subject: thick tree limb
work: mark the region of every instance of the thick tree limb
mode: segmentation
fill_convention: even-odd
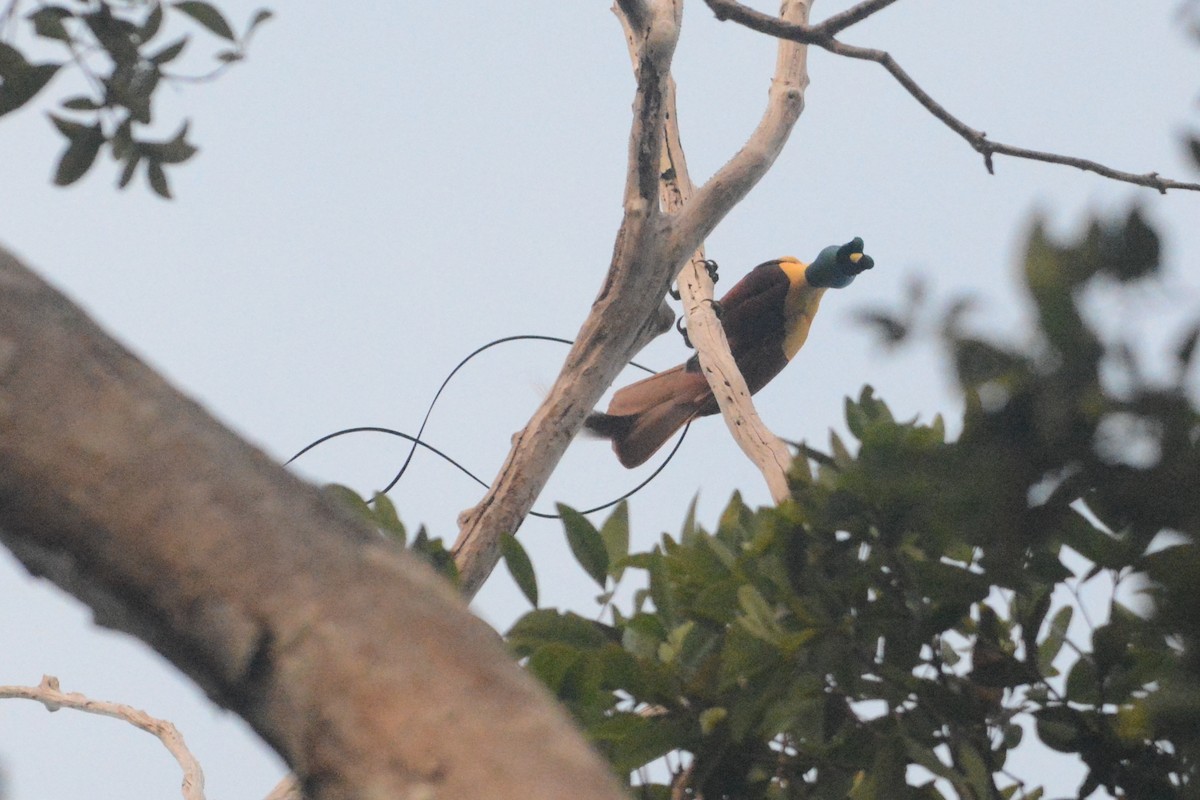
[[[982,155],[989,174],[994,173],[994,156],[999,155],[1058,164],[1096,173],[1107,178],[1155,189],[1164,194],[1170,189],[1200,191],[1200,183],[1179,181],[1162,177],[1157,172],[1133,173],[1115,169],[1091,160],[1020,147],[990,140],[986,133],[972,128],[953,115],[922,88],[887,51],[844,44],[835,38],[837,33],[895,2],[895,0],[869,0],[814,26],[763,13],[744,5],[736,0],[704,0],[718,19],[733,21],[753,30],[785,40],[814,45],[839,55],[880,64],[927,110],[965,140]]]
[[[100,623],[137,634],[200,684],[216,702],[237,712],[288,761],[311,798],[417,797],[620,798],[617,783],[545,692],[512,662],[491,629],[468,613],[459,596],[429,569],[232,434],[103,333],[80,310],[0,250],[0,539],[34,573],[48,578],[92,606]]]

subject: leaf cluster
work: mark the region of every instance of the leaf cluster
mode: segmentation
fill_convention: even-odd
[[[1160,254],[1159,237],[1137,211],[1117,220],[1098,220],[1076,241],[1060,245],[1036,227],[1026,249],[1024,283],[1037,323],[1037,339],[1020,348],[964,332],[960,306],[939,327],[966,403],[961,435],[949,441],[942,421],[898,421],[868,386],[845,406],[851,445],[832,435],[828,454],[808,448],[793,472],[792,499],[775,508],[751,509],[735,496],[712,531],[688,518],[678,536],[665,535],[651,551],[630,553],[627,510],[621,509],[598,529],[579,514],[562,511],[568,540],[583,569],[606,590],[607,622],[545,608],[527,613],[507,634],[513,650],[568,707],[620,774],[636,773],[640,796],[722,798],[959,798],[1041,797],[1030,779],[1006,770],[1008,755],[1030,728],[1046,746],[1078,756],[1087,768],[1079,797],[1102,787],[1115,797],[1174,797],[1192,791],[1200,706],[1200,662],[1190,644],[1200,632],[1193,590],[1200,568],[1195,535],[1200,529],[1200,422],[1183,386],[1199,338],[1195,329],[1175,349],[1173,382],[1147,380],[1132,345],[1103,338],[1088,321],[1087,300],[1097,290],[1121,292],[1156,278]],[[1164,611],[1128,607],[1114,589],[1102,607],[1081,615],[1061,600],[1101,574],[1119,588],[1136,582]],[[631,570],[646,577],[626,607],[611,606],[617,583]],[[892,342],[904,339],[913,315],[878,313]],[[1184,533],[1183,543],[1163,549],[1163,531]]]
[[[91,169],[101,149],[107,144],[114,160],[122,164],[117,186],[125,188],[143,164],[150,187],[164,199],[171,196],[165,167],[185,162],[198,150],[187,138],[189,122],[185,120],[175,134],[166,140],[148,137],[143,131],[154,122],[153,101],[161,81],[192,81],[212,79],[229,66],[243,59],[252,33],[272,15],[267,9],[256,12],[242,34],[238,35],[215,5],[197,0],[123,2],[116,0],[93,2],[40,3],[24,19],[32,36],[25,46],[27,51],[53,49],[64,51],[59,59],[32,64],[18,47],[0,42],[0,117],[30,102],[64,66],[73,66],[87,78],[91,91],[62,100],[58,112],[50,115],[55,127],[68,143],[56,167],[55,183],[63,187],[77,181]],[[204,76],[180,76],[168,71],[190,42],[190,33],[168,40],[165,31],[175,18],[186,19],[226,44],[213,55],[217,67]]]
[[[384,537],[409,550],[424,560],[438,572],[457,586],[458,572],[451,554],[441,538],[431,538],[423,524],[410,541],[407,529],[401,521],[394,505],[387,495],[376,492],[369,501],[347,486],[336,484],[327,484],[322,491],[330,501],[352,513]]]

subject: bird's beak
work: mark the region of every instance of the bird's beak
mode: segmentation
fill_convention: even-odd
[[[854,253],[850,254],[849,258],[852,263],[857,264],[859,263],[863,256],[863,253],[859,252]]]

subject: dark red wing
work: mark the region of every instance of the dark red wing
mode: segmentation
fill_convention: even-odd
[[[757,349],[767,342],[777,342],[781,354],[785,328],[785,302],[790,284],[787,276],[775,260],[757,266],[725,294],[719,301],[722,309],[721,321],[735,358],[742,352]]]
[[[720,301],[722,311],[721,322],[730,344],[731,351],[752,393],[757,392],[788,363],[783,351],[786,299],[790,284],[787,274],[780,268],[778,260],[758,265],[732,288]]]

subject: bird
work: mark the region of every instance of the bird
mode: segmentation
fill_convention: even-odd
[[[759,264],[736,284],[717,302],[719,317],[735,361],[753,395],[773,379],[803,346],[825,290],[849,286],[858,274],[875,266],[872,258],[863,252],[863,239],[857,236],[850,243],[823,248],[811,265],[789,256]],[[593,411],[583,423],[591,434],[610,440],[620,463],[630,469],[645,463],[681,426],[699,417],[715,414],[720,410],[695,355],[689,361],[617,390],[605,412]]]

